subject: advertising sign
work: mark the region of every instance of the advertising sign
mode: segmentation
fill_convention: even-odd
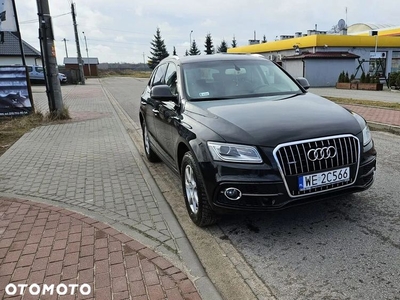
[[[32,94],[30,89],[28,85],[27,74],[27,70],[25,66],[0,66],[0,117],[9,116],[27,115],[33,111],[32,98]]]

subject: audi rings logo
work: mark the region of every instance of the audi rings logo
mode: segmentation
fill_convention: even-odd
[[[331,146],[330,146],[328,147],[327,147],[312,149],[307,152],[307,156],[310,161],[319,161],[324,159],[333,158],[337,155],[337,151],[335,147]]]

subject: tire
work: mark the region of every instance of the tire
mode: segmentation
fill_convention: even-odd
[[[217,223],[217,216],[210,206],[208,201],[200,171],[194,158],[192,152],[186,152],[182,160],[181,169],[181,180],[184,197],[187,210],[190,217],[195,224],[200,227],[208,226]]]
[[[152,150],[150,140],[149,134],[147,128],[146,123],[144,120],[142,124],[143,141],[144,151],[147,159],[151,162],[159,162],[160,160],[156,153]]]

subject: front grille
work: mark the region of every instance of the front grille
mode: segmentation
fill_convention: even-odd
[[[290,195],[293,197],[320,192],[330,189],[339,187],[351,184],[355,181],[358,171],[360,151],[359,140],[355,137],[351,135],[343,135],[331,137],[301,141],[283,144],[276,147],[274,151],[274,156],[280,168],[281,175],[284,179],[286,187]],[[303,175],[327,171],[341,168],[346,166],[350,166],[351,177],[349,182],[343,182],[303,191],[298,190],[297,183],[298,176]],[[312,149],[332,148],[336,148],[336,156],[327,159],[323,158],[312,161],[308,158],[308,152]]]

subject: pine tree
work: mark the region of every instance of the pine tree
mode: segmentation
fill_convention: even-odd
[[[197,46],[196,42],[194,41],[196,40],[193,40],[189,53],[189,55],[193,56],[194,55],[200,55],[201,53]]]
[[[226,53],[228,48],[226,43],[225,40],[222,40],[221,44],[220,45],[217,49],[217,52],[220,53]]]
[[[233,48],[237,47],[237,42],[235,38],[235,36],[233,36],[231,47],[232,45],[232,49]]]
[[[173,50],[173,55],[176,56],[177,56],[176,49],[174,45]]]
[[[204,51],[207,55],[215,53],[214,52],[214,48],[212,40],[211,35],[209,32],[206,37],[205,46],[205,51]]]
[[[148,66],[152,69],[153,69],[158,65],[161,60],[169,56],[169,54],[166,48],[164,41],[161,37],[160,30],[158,27],[156,33],[154,36],[154,38],[151,43],[151,52],[150,50],[151,57],[149,57],[149,59]]]
[[[187,49],[186,48],[185,55],[185,56],[189,56],[189,53]]]

